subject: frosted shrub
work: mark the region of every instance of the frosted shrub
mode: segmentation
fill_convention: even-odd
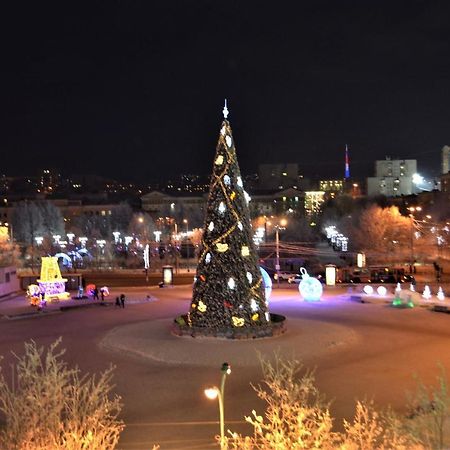
[[[231,437],[226,439],[229,448],[250,450],[263,449],[289,450],[319,448],[333,448],[334,436],[332,432],[332,419],[328,409],[328,405],[320,395],[314,384],[314,375],[312,371],[302,370],[302,366],[296,360],[286,361],[276,356],[274,365],[265,360],[261,360],[263,370],[264,380],[262,385],[253,386],[259,398],[265,401],[267,406],[264,417],[253,411],[252,416],[244,418],[253,426],[254,436],[242,436],[236,433],[231,433]]]
[[[329,410],[329,405],[320,394],[315,384],[314,372],[306,369],[296,360],[283,360],[276,354],[274,364],[262,359],[263,383],[253,387],[258,397],[266,403],[265,415],[259,415],[256,411],[252,411],[252,415],[244,419],[253,426],[253,436],[246,436],[229,431],[229,435],[225,440],[225,448],[244,450],[296,450],[300,449],[381,450],[413,450],[437,448],[450,448],[439,445],[446,440],[440,437],[439,428],[443,421],[443,413],[449,405],[444,386],[441,379],[440,391],[431,396],[432,400],[442,406],[430,412],[430,396],[426,397],[421,390],[414,400],[421,406],[418,411],[426,411],[427,417],[421,415],[419,422],[413,422],[390,411],[378,413],[372,402],[357,401],[353,421],[343,421],[343,432],[333,431],[333,419]]]
[[[447,384],[445,371],[441,367],[441,372],[437,379],[437,387],[425,386],[422,381],[418,379],[416,392],[409,394],[409,412],[408,419],[404,423],[404,428],[412,435],[425,444],[427,448],[439,449],[446,449],[450,448],[450,397]]]
[[[6,448],[10,450],[42,450],[46,449],[77,450],[85,449],[94,450],[106,450],[115,448],[125,424],[118,418],[122,406],[119,397],[112,394],[112,367],[97,376],[81,375],[78,368],[70,369],[62,359],[65,350],[58,348],[61,338],[45,349],[37,346],[34,341],[26,342],[24,356],[16,356],[17,362],[12,368],[12,380],[10,385],[0,372],[0,411],[4,414],[5,426],[0,435],[0,448]]]

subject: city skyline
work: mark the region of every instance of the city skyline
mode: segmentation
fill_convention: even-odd
[[[205,2],[127,5],[113,2],[106,9],[97,5],[74,11],[63,5],[56,8],[30,5],[27,16],[10,4],[4,34],[13,37],[3,51],[2,92],[0,146],[9,159],[4,173],[32,173],[38,161],[40,167],[59,167],[66,172],[91,173],[142,182],[148,179],[170,178],[180,173],[209,174],[216,142],[217,125],[225,97],[229,100],[230,118],[238,143],[237,150],[244,174],[254,172],[259,163],[296,162],[305,176],[344,177],[345,144],[349,144],[351,176],[364,177],[373,174],[373,162],[386,156],[417,159],[419,170],[429,176],[439,175],[440,150],[449,140],[444,112],[450,98],[445,79],[450,67],[446,57],[449,49],[445,19],[449,5],[409,3],[353,5],[322,2],[318,5],[289,4],[283,9],[266,2],[221,5]]]

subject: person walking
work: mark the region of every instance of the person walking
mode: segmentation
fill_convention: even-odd
[[[120,309],[121,305],[121,304],[119,296],[117,296],[115,302],[115,307],[119,307]]]
[[[125,308],[125,295],[123,294],[121,294],[120,298],[120,302],[123,309]]]
[[[105,294],[104,289],[101,289],[100,292],[101,297],[101,301],[104,302],[105,296]]]
[[[93,291],[93,300],[99,300],[99,291],[97,287],[95,287]]]

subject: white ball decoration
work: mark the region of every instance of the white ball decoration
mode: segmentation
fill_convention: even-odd
[[[252,282],[252,275],[251,273],[247,271],[246,274],[247,279],[250,285]]]
[[[222,135],[223,137],[226,133],[226,128],[224,127],[222,127],[220,132]]]
[[[207,253],[205,257],[205,261],[208,265],[210,263],[211,259],[211,254],[209,253]]]
[[[250,304],[252,312],[254,312],[258,311],[258,305],[255,299],[251,299],[251,303]]]
[[[225,185],[230,185],[231,181],[230,177],[228,175],[224,175],[223,180]]]
[[[238,227],[241,232],[243,230],[243,226],[241,222],[239,221],[237,224]]]
[[[235,287],[235,280],[233,278],[229,278],[228,282],[228,286],[230,289],[234,289]]]
[[[373,287],[369,285],[365,285],[363,289],[364,293],[368,295],[372,295],[374,291]]]
[[[214,223],[211,221],[208,226],[208,230],[211,231],[215,230],[214,229]]]
[[[309,276],[305,268],[301,267],[300,271],[302,275],[302,280],[299,284],[299,291],[301,295],[305,301],[319,301],[323,292],[323,288],[321,282],[316,278]]]
[[[385,296],[387,294],[387,290],[385,286],[379,286],[377,289],[377,291],[378,295],[383,296]]]
[[[230,136],[226,136],[225,141],[226,139],[227,146],[230,147],[232,146],[232,140]]]

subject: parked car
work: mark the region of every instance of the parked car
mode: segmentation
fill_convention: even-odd
[[[279,273],[275,273],[273,277],[276,282],[278,279],[278,274],[280,282],[285,281],[289,281],[290,278],[295,275],[296,274],[294,274],[290,272],[280,271]]]
[[[299,284],[302,279],[302,275],[298,274],[294,274],[288,279],[288,283],[293,284]]]

